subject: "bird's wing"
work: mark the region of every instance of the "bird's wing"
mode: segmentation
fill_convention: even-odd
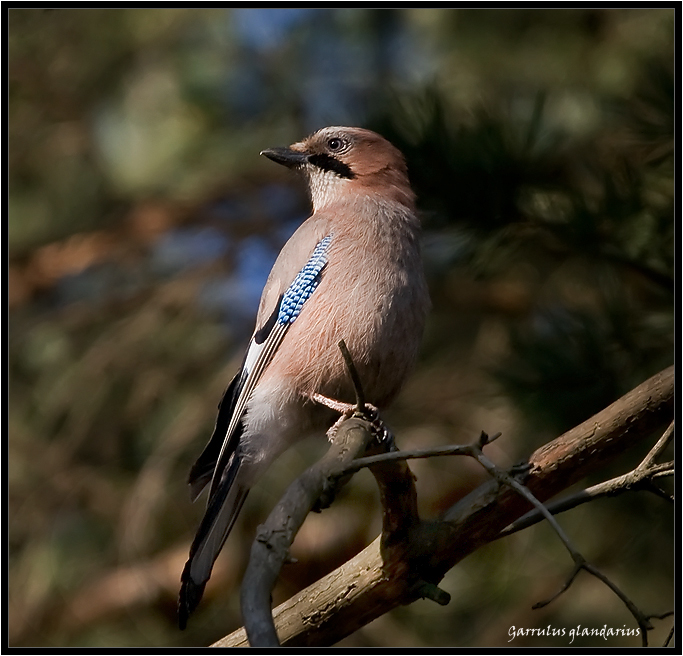
[[[192,502],[196,499],[211,479],[229,426],[232,413],[239,391],[240,371],[233,378],[224,393],[218,408],[218,413],[213,433],[209,441],[201,454],[194,464],[189,474],[188,481],[190,486]]]
[[[238,476],[242,463],[238,448],[247,404],[262,374],[280,345],[290,325],[296,320],[304,305],[318,286],[327,262],[327,253],[332,236],[328,235],[319,240],[308,260],[281,295],[267,321],[254,333],[241,369],[229,385],[220,404],[215,429],[210,441],[191,470],[189,481],[193,498],[197,497],[211,479],[211,484],[206,511],[190,549],[190,554],[181,577],[182,582],[178,606],[180,627],[184,628],[190,613],[195,609],[201,598],[215,560],[227,537],[247,496],[248,488],[239,482]]]
[[[328,235],[318,241],[304,266],[298,272],[284,292],[280,293],[268,318],[253,334],[240,371],[233,379],[226,390],[220,403],[216,423],[212,437],[190,472],[189,481],[193,500],[199,495],[211,479],[210,497],[214,495],[223,478],[230,458],[237,446],[242,429],[242,422],[247,404],[261,376],[280,345],[289,327],[298,316],[304,304],[317,288],[327,261],[327,254],[332,236]]]

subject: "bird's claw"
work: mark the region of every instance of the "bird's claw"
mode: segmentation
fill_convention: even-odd
[[[342,423],[347,419],[354,416],[365,420],[369,422],[373,433],[378,443],[387,451],[396,451],[394,435],[381,418],[378,408],[371,404],[366,404],[361,408],[353,404],[338,401],[317,393],[313,393],[310,397],[313,401],[340,413],[340,416],[327,432],[328,440],[333,441]]]

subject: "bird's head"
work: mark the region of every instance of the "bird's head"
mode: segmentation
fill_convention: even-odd
[[[377,195],[413,208],[414,195],[410,187],[404,158],[400,151],[377,133],[362,128],[340,127],[325,127],[305,139],[290,146],[265,149],[261,154],[278,163],[302,171],[306,176],[314,210],[320,209],[326,205],[343,200],[353,194]]]

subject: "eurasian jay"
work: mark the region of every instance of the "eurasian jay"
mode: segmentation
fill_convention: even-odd
[[[290,147],[266,149],[261,154],[280,164],[304,172],[314,211],[283,247],[264,286],[253,334],[241,368],[224,392],[212,437],[190,472],[189,481],[193,501],[210,482],[208,503],[183,572],[179,601],[179,624],[182,629],[200,601],[214,563],[253,484],[283,451],[313,432],[323,433],[333,423],[333,409],[355,399],[352,383],[338,343],[344,339],[360,377],[367,401],[382,411],[398,393],[417,355],[429,302],[419,248],[419,224],[403,155],[392,144],[371,130],[328,126]]]

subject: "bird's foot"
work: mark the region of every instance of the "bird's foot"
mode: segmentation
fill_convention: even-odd
[[[373,405],[365,403],[363,408],[359,408],[356,405],[335,400],[318,393],[313,393],[310,397],[313,401],[329,408],[341,414],[339,418],[330,428],[327,432],[328,439],[332,442],[342,423],[347,419],[354,416],[364,419],[370,423],[374,434],[379,443],[383,445],[387,451],[397,451],[393,434],[380,418],[379,410]]]

